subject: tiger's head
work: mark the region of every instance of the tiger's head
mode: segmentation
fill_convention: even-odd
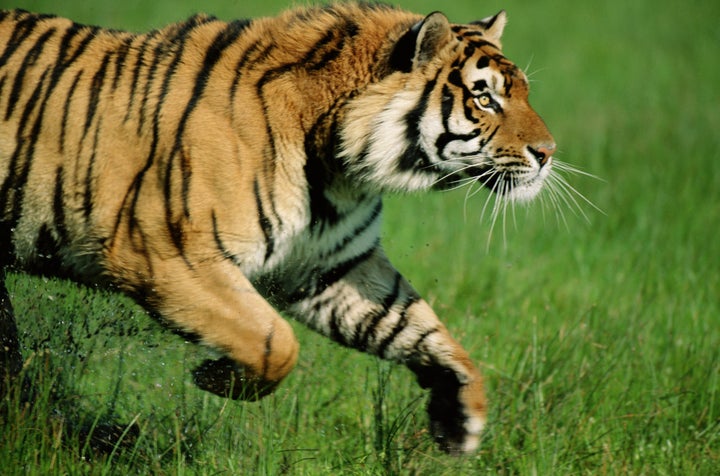
[[[502,54],[500,38],[506,22],[505,12],[467,25],[452,25],[442,13],[436,12],[391,39],[385,55],[389,73],[351,101],[340,134],[340,153],[351,176],[360,182],[381,191],[405,191],[449,187],[478,182],[504,198],[513,201],[531,200],[539,191],[551,168],[555,142],[543,121],[528,103],[528,80],[524,73]]]

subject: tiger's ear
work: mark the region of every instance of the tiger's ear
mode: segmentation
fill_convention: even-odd
[[[390,64],[393,69],[405,72],[409,72],[418,67],[429,62],[451,37],[451,30],[449,22],[446,16],[440,12],[433,12],[409,29],[396,43],[390,57]]]
[[[501,48],[501,37],[507,22],[507,16],[506,11],[502,10],[493,16],[485,18],[481,20],[473,22],[471,24],[480,26],[485,30],[483,34],[485,38],[498,46],[498,48]]]

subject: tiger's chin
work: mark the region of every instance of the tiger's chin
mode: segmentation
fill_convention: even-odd
[[[527,203],[533,201],[541,191],[544,185],[544,177],[538,175],[532,179],[520,180],[510,184],[504,190],[496,191],[503,199],[511,202],[522,203]]]
[[[496,169],[485,173],[477,179],[487,188],[504,200],[511,202],[522,203],[527,203],[535,199],[542,189],[546,178],[551,174],[551,157],[542,167],[523,170],[515,170],[505,171]]]
[[[543,167],[518,170],[503,170],[493,166],[476,167],[466,170],[464,176],[458,178],[454,177],[450,179],[437,182],[435,188],[445,190],[450,190],[474,183],[479,183],[503,200],[518,203],[528,203],[535,199],[542,189],[545,183],[545,179],[551,174],[551,157]]]

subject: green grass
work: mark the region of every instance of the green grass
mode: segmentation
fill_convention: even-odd
[[[408,371],[336,345],[296,325],[302,348],[298,367],[275,394],[253,405],[225,401],[193,388],[188,372],[205,352],[165,332],[128,300],[65,283],[13,276],[10,284],[37,406],[20,406],[16,394],[1,404],[0,465],[3,474],[449,474],[715,474],[720,464],[720,219],[720,32],[716,25],[720,9],[714,2],[639,1],[590,3],[547,1],[399,2],[420,13],[442,8],[454,20],[472,19],[506,8],[511,18],[505,37],[505,53],[532,73],[533,103],[553,132],[560,148],[557,157],[605,180],[569,175],[570,182],[606,214],[583,204],[589,223],[565,205],[560,218],[547,201],[509,214],[488,243],[489,222],[479,217],[486,195],[481,193],[465,202],[464,191],[387,199],[384,240],[390,257],[435,308],[485,371],[491,401],[490,426],[478,455],[451,459],[435,449],[426,431],[425,400]],[[17,0],[12,6],[66,14],[83,21],[138,30],[177,20],[198,8],[193,1],[98,3]],[[208,1],[201,8],[227,18],[277,13],[285,4]],[[125,434],[117,448],[95,451],[86,443],[88,430],[112,427]]]

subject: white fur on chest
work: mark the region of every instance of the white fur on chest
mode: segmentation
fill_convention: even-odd
[[[272,301],[279,302],[313,287],[322,274],[352,260],[376,246],[380,235],[381,216],[380,211],[380,197],[358,203],[356,207],[344,210],[340,217],[333,223],[328,221],[311,224],[309,220],[293,234],[275,236],[275,248],[271,256],[265,261],[263,252],[258,252],[248,267],[246,274],[265,296]]]

